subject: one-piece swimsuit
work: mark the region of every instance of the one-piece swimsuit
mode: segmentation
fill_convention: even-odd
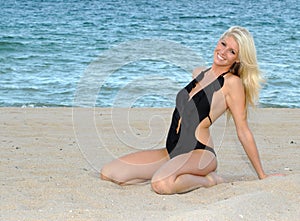
[[[176,97],[176,106],[173,112],[172,119],[167,138],[166,143],[166,147],[169,154],[170,158],[172,158],[181,154],[189,152],[196,149],[202,149],[207,150],[211,152],[216,156],[214,149],[202,143],[196,139],[195,134],[196,129],[199,124],[206,118],[208,118],[212,124],[211,119],[209,115],[211,107],[211,104],[214,93],[221,89],[224,83],[224,75],[230,71],[224,73],[221,75],[211,83],[199,91],[194,95],[190,98],[190,93],[197,83],[201,81],[206,73],[210,68],[204,71],[203,71],[195,78],[185,87],[179,91]]]

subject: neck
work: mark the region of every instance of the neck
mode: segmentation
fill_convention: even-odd
[[[229,72],[227,71],[231,68],[230,67],[224,66],[218,66],[213,64],[211,68],[211,71],[217,76],[219,76],[226,72]]]

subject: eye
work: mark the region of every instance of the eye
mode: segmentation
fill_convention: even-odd
[[[226,43],[223,41],[221,41],[221,45],[226,46]]]
[[[233,50],[231,50],[231,53],[234,55],[237,53]]]

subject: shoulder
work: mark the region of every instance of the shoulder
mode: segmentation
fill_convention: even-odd
[[[228,73],[228,74],[224,76],[225,81],[225,85],[229,88],[230,88],[230,91],[235,90],[233,91],[238,90],[244,90],[243,82],[242,82],[241,78],[237,76],[230,73]]]
[[[236,112],[240,112],[236,110],[243,110],[245,106],[245,89],[242,80],[237,76],[232,74],[228,74],[224,76],[225,80],[225,82],[223,88],[224,88],[223,92],[225,93],[226,101],[227,105],[233,114],[233,116]]]
[[[226,96],[226,100],[229,106],[230,106],[230,104],[244,103],[245,101],[245,89],[241,78],[237,76],[230,73],[224,76],[225,81],[224,82],[223,91]]]
[[[203,71],[207,69],[207,67],[202,66],[198,66],[200,67],[197,67],[193,70],[192,75],[193,78],[195,78]]]

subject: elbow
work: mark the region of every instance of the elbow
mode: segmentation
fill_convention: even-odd
[[[245,129],[240,129],[237,131],[237,135],[239,140],[242,144],[244,144],[248,142],[252,139],[253,136],[251,132],[248,128],[243,128]]]
[[[240,142],[243,143],[244,139],[245,141],[245,136],[243,132],[238,131],[237,134],[237,136]]]

